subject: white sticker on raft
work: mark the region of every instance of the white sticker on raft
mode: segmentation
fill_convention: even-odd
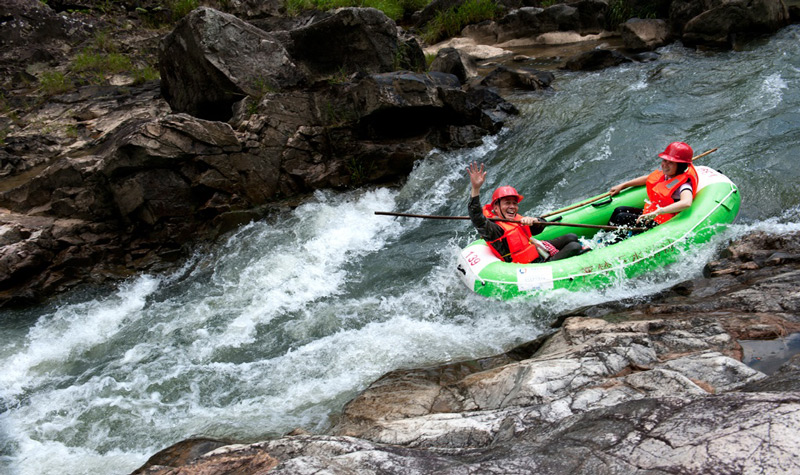
[[[552,267],[548,266],[544,266],[540,267],[521,267],[517,269],[517,283],[520,291],[527,291],[541,289],[550,289],[554,288],[553,281]]]
[[[469,289],[474,290],[475,283],[479,278],[479,273],[489,264],[500,260],[492,254],[487,245],[474,245],[463,249],[460,254],[458,264],[458,268],[460,276]]]
[[[728,177],[713,169],[705,166],[695,166],[698,176],[698,191],[709,185],[717,183],[732,183]]]
[[[461,251],[461,256],[468,269],[477,276],[489,263],[500,261],[493,253],[492,253],[487,245],[477,245],[473,246],[469,246]]]

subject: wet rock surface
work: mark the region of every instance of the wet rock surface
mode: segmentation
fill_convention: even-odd
[[[312,473],[324,469],[344,472],[385,473],[789,473],[800,470],[795,454],[800,423],[800,394],[797,390],[798,355],[770,376],[742,364],[739,338],[773,338],[798,331],[800,313],[793,297],[800,275],[800,234],[780,236],[755,233],[733,242],[707,270],[707,276],[679,285],[644,303],[618,303],[583,309],[563,318],[557,331],[501,355],[437,367],[394,371],[383,376],[346,406],[338,424],[326,435],[297,434],[254,444],[225,446],[182,466],[151,465],[143,468],[146,473],[203,473],[221,456],[220,464],[276,459],[273,473]],[[756,295],[742,291],[756,287]]]
[[[13,110],[0,123],[4,145],[0,151],[0,223],[8,227],[0,257],[0,305],[27,305],[82,283],[100,283],[148,270],[157,272],[228,231],[322,188],[349,189],[368,184],[391,183],[406,177],[415,163],[435,147],[446,149],[476,146],[485,135],[496,133],[517,109],[495,92],[479,85],[464,87],[452,73],[420,73],[425,61],[418,43],[377,9],[348,9],[310,16],[291,30],[266,31],[229,14],[203,6],[186,16],[160,43],[161,81],[138,82],[120,79],[124,85],[82,85],[65,92],[56,92],[45,102],[22,113]],[[61,18],[46,7],[21,0],[7,7],[25,18],[40,10]],[[4,54],[2,65],[18,74],[25,66]],[[37,24],[22,30],[28,40],[38,38],[42,31]],[[77,33],[62,49],[75,52],[82,46]],[[20,52],[26,38],[8,37],[4,41]],[[70,25],[63,23],[52,35],[69,38]],[[149,49],[158,33],[148,32],[141,37]],[[24,103],[2,97],[4,107],[22,107]],[[105,33],[94,38],[90,49],[106,39]],[[327,49],[321,54],[320,37]]]

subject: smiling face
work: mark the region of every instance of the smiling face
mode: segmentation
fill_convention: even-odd
[[[662,159],[661,166],[661,170],[666,176],[672,178],[677,174],[678,163],[668,160]]]
[[[508,196],[496,201],[493,208],[495,215],[508,219],[512,219],[516,216],[518,209],[518,202],[517,197],[512,196]]]

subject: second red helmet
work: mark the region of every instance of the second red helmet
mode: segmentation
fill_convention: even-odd
[[[512,196],[517,197],[517,203],[523,200],[523,196],[518,193],[514,187],[508,186],[501,186],[496,189],[493,194],[491,202],[494,203],[498,200],[505,197]]]
[[[663,153],[659,154],[659,157],[663,159],[678,163],[692,163],[693,151],[689,145],[683,142],[674,142],[669,144]]]

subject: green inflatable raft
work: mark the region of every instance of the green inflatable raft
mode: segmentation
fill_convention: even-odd
[[[614,244],[563,260],[533,264],[506,263],[494,256],[483,240],[475,241],[461,251],[457,266],[458,274],[469,289],[483,296],[506,299],[535,295],[540,292],[563,288],[572,291],[578,291],[605,287],[622,278],[631,278],[676,261],[679,255],[695,245],[706,242],[737,218],[741,200],[737,187],[728,177],[708,167],[696,166],[699,179],[698,191],[691,207],[663,224]],[[548,221],[600,225],[605,225],[614,209],[619,206],[643,207],[646,194],[645,187],[627,188],[616,196],[598,200],[548,218]],[[573,233],[590,239],[597,233],[597,229],[562,226],[548,226],[536,238],[542,240],[551,239],[567,233]]]

